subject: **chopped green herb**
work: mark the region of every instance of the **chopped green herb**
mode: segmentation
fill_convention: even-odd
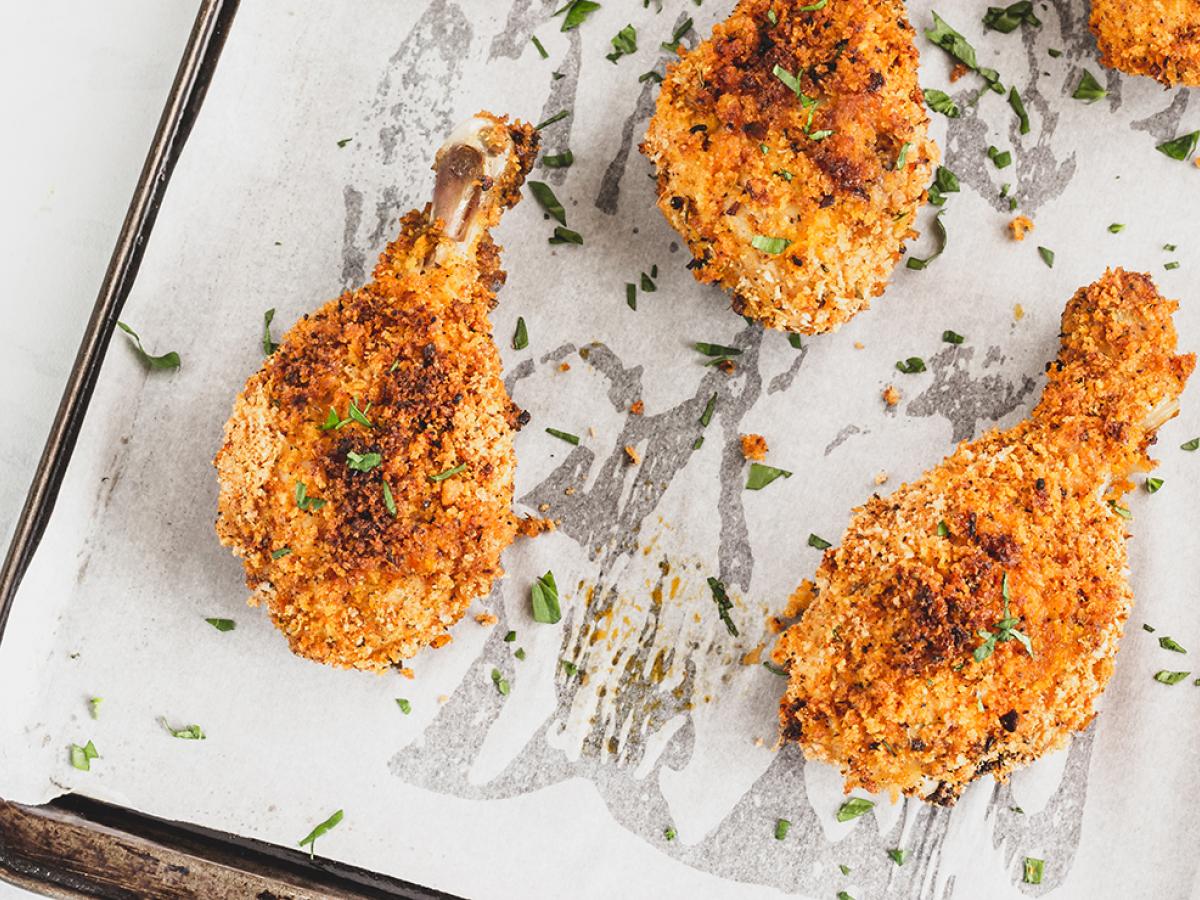
[[[1180,448],[1185,451],[1191,452],[1200,448],[1200,437],[1196,437],[1180,445]]]
[[[346,457],[347,467],[352,470],[365,473],[380,465],[382,461],[381,454],[372,452],[370,453],[361,454],[354,451],[349,451]]]
[[[606,59],[615,64],[621,56],[634,54],[637,50],[637,35],[636,30],[632,24],[627,24],[610,40],[614,50],[606,55]]]
[[[738,348],[722,345],[704,342],[695,342],[693,346],[698,351],[706,356],[713,357],[724,357],[740,355],[743,351]]]
[[[174,738],[188,740],[204,740],[206,737],[199,725],[193,724],[177,729],[170,726],[164,717],[160,717],[158,721],[167,732]]]
[[[578,673],[578,668],[576,664],[568,660],[560,659],[560,663],[562,664],[564,670],[569,677],[575,677]]]
[[[897,156],[895,166],[895,170],[900,170],[904,168],[906,164],[908,152],[912,149],[912,142],[906,142],[902,144]]]
[[[509,630],[505,635],[503,639],[504,642],[508,642],[510,643],[515,641],[517,635],[515,630]]]
[[[925,89],[923,93],[926,104],[935,112],[942,114],[949,118],[959,118],[961,110],[953,99],[946,92],[936,89]]]
[[[594,12],[599,9],[601,4],[592,0],[570,0],[552,15],[556,16],[565,11],[566,15],[560,30],[564,32],[577,28],[581,24]]]
[[[137,355],[148,368],[158,370],[179,368],[181,363],[178,353],[172,351],[160,356],[151,355],[145,350],[138,334],[125,323],[118,321],[117,326],[133,339],[133,346]]]
[[[523,317],[518,317],[516,326],[512,342],[513,349],[518,350],[525,349],[528,345],[528,332],[526,323]]]
[[[562,110],[535,126],[535,130],[539,131],[565,118],[570,114],[570,110]]]
[[[467,468],[465,462],[436,474],[427,476],[428,480],[432,483],[437,483],[445,480],[461,472]]]
[[[945,202],[945,194],[960,192],[960,182],[954,172],[943,166],[939,166],[936,171],[934,181],[929,190],[929,201],[936,206],[942,206]]]
[[[856,899],[845,890],[840,890],[836,896],[836,900],[854,900]]]
[[[910,257],[906,260],[906,268],[913,270],[923,270],[935,259],[943,253],[947,244],[948,236],[944,225],[941,219],[942,212],[940,211],[931,219],[936,241],[935,251],[929,256],[924,258]],[[933,189],[930,189],[930,199],[933,203]]]
[[[343,148],[351,142],[354,138],[345,138],[337,141],[336,143],[339,148]]]
[[[1016,87],[1011,87],[1008,96],[1008,101],[1010,106],[1016,114],[1019,120],[1020,125],[1019,130],[1021,134],[1028,134],[1030,131],[1030,121],[1022,100]]]
[[[766,669],[776,675],[784,677],[788,677],[788,671],[785,669],[779,666],[770,660],[764,660],[762,664]]]
[[[903,849],[895,848],[897,849],[889,849],[887,852],[888,857],[898,866],[902,866],[906,861],[910,855],[910,851]]]
[[[790,478],[793,473],[789,471],[755,462],[751,462],[746,485],[746,490],[760,490],[779,478]]]
[[[307,835],[302,840],[298,842],[298,846],[303,847],[308,846],[312,858],[315,846],[315,841],[338,825],[343,820],[343,810],[339,809],[323,822],[318,825]]]
[[[69,748],[71,765],[75,768],[82,771],[90,771],[90,760],[100,757],[94,745],[90,739],[84,747],[76,744],[71,744]]]
[[[1152,494],[1157,492],[1162,486],[1164,482],[1163,479],[1156,477],[1148,477],[1145,482],[1145,488],[1148,493]]]
[[[897,361],[895,365],[896,369],[905,374],[912,374],[926,371],[926,365],[923,359],[918,357],[911,357],[901,361]]]
[[[787,239],[779,237],[770,237],[758,235],[754,235],[751,240],[751,244],[754,248],[766,253],[773,255],[780,254],[790,245],[791,241]]]
[[[275,550],[271,553],[271,557],[273,560],[277,560],[292,553],[292,548],[285,546]]]
[[[833,545],[826,540],[811,532],[807,540],[807,545],[820,550],[824,550],[829,548]]]
[[[280,345],[272,340],[270,329],[275,313],[275,308],[270,308],[264,314],[264,321],[262,343],[263,352],[265,356],[271,356]]]
[[[531,36],[531,41],[540,55],[542,59],[547,59],[549,55],[541,42],[536,35]]]
[[[1125,229],[1126,225],[1119,223],[1113,223],[1108,226],[1108,231],[1115,234],[1121,232]]]
[[[993,162],[997,169],[1003,169],[1011,165],[1012,159],[1011,151],[999,151],[995,146],[989,146],[987,152],[989,159]]]
[[[559,154],[542,156],[542,161],[543,165],[548,168],[568,168],[573,164],[574,160],[573,152],[568,149]]]
[[[577,435],[551,428],[545,428],[546,433],[556,437],[572,445],[579,445],[580,439]]]
[[[1188,652],[1181,645],[1169,636],[1162,636],[1157,640],[1161,648],[1175,652],[1185,654]]]
[[[1012,813],[1019,814],[1025,814],[1024,810],[1018,806],[1014,806],[1009,808]]]
[[[556,197],[550,186],[540,181],[530,181],[528,184],[533,195],[545,212],[561,224],[566,226],[565,210]]]
[[[951,330],[945,330],[942,335],[942,340],[947,343],[958,345],[963,343],[965,339],[963,335],[957,333]]]
[[[385,480],[381,482],[382,488],[382,494],[387,512],[394,517],[398,517],[398,509],[393,494],[387,481]]]
[[[835,133],[831,130],[820,130],[813,132],[809,132],[808,137],[814,142],[823,140]]]
[[[803,349],[802,336],[797,333],[789,333],[787,337],[789,345],[798,350]]]
[[[700,427],[706,427],[710,424],[715,408],[717,398],[717,394],[713,393],[709,399],[699,420]]]
[[[1062,51],[1058,49],[1054,48],[1049,48],[1047,52],[1053,58],[1058,58],[1062,56]]]
[[[1090,72],[1084,69],[1080,82],[1072,95],[1073,99],[1082,100],[1089,102],[1093,102],[1106,96],[1107,92]]]
[[[979,73],[985,80],[991,89],[1002,92],[999,82],[999,74],[995,70],[978,66],[975,49],[963,36],[947,24],[937,13],[932,12],[934,27],[925,31],[926,38],[970,69]]]
[[[645,292],[656,292],[656,285],[650,276],[643,272],[640,275],[640,283],[641,289]]]
[[[581,235],[577,232],[559,226],[554,229],[553,236],[549,238],[548,243],[553,244],[569,244],[581,245],[584,243]]]
[[[809,12],[821,10],[826,7],[828,0],[817,0],[813,3],[808,5],[798,7],[797,11],[802,12]]]
[[[1164,244],[1162,250],[1169,252],[1174,252],[1178,247],[1174,244]]]
[[[92,719],[95,720],[99,718],[99,710],[100,706],[104,699],[100,697],[91,697],[88,702],[89,714]]]
[[[226,618],[205,618],[205,621],[220,632],[228,632],[236,629],[236,624],[234,620]]]
[[[838,868],[844,876],[850,874],[852,870],[851,868],[843,864],[839,864]]]
[[[777,15],[774,9],[772,8],[767,11],[767,18],[771,25],[778,25],[778,20]]]
[[[794,177],[793,173],[789,171],[780,169],[775,171],[774,175],[781,178],[790,183]]]
[[[846,800],[837,811],[835,819],[839,822],[845,822],[858,818],[873,809],[875,805],[874,801],[860,797],[851,797]]]
[[[945,537],[949,535],[949,529],[947,523],[943,520],[939,520],[936,530],[937,535],[941,537]]]
[[[651,70],[644,73],[638,79],[639,83],[652,80],[660,84],[663,80],[663,76],[656,71]]]
[[[724,624],[729,634],[735,637],[739,635],[738,629],[730,617],[729,612],[733,605],[729,599],[723,582],[709,575],[707,582],[718,610],[719,617]]]
[[[308,496],[306,486],[304,482],[297,481],[295,489],[295,497],[298,507],[303,511],[310,512],[318,510],[326,505],[327,501],[323,499]]]
[[[1157,630],[1154,627],[1149,625],[1150,624],[1143,623],[1142,627],[1145,632],[1153,633]]]
[[[397,698],[396,702],[401,712],[406,715],[410,714],[412,709],[410,701],[404,698]]]
[[[679,46],[681,40],[693,27],[693,21],[691,17],[688,17],[675,29],[670,42],[663,42],[660,44],[661,48],[669,52],[676,52]]]
[[[1015,628],[1019,621],[1018,617],[1011,616],[1009,608],[1010,594],[1008,572],[1002,576],[1003,617],[995,626],[996,632],[991,632],[981,629],[977,634],[985,640],[974,651],[973,656],[976,662],[982,662],[991,656],[997,644],[1011,640],[1015,640],[1022,644],[1031,658],[1034,655],[1030,638]]]
[[[1021,0],[1006,7],[989,7],[983,18],[983,23],[987,28],[1007,34],[1024,24],[1034,27],[1040,27],[1041,23],[1035,14],[1031,0]]]
[[[1155,681],[1161,683],[1169,685],[1173,685],[1185,679],[1191,674],[1190,671],[1176,671],[1160,670],[1153,676]]]
[[[531,602],[532,614],[535,621],[546,624],[555,624],[561,620],[561,612],[558,592],[555,579],[552,571],[547,571],[545,575],[538,577],[531,588]]]
[[[637,286],[633,283],[625,283],[626,302],[630,309],[637,311]]]
[[[676,830],[672,827],[668,827],[664,829],[664,839],[668,841],[672,841],[676,838],[677,834]]]
[[[1055,260],[1055,252],[1043,246],[1038,246],[1037,249],[1039,255],[1048,268],[1053,268]]]
[[[508,682],[502,675],[499,669],[493,668],[491,675],[492,680],[497,690],[501,695],[506,696],[510,693],[510,686]]]
[[[1175,261],[1164,264],[1164,270],[1172,270],[1180,268],[1180,262]]]
[[[1114,500],[1110,500],[1109,503],[1110,508],[1118,515],[1127,519],[1132,519],[1132,514],[1130,510],[1120,505]]]
[[[783,83],[799,97],[805,97],[802,90],[800,78],[777,65],[773,67],[773,75]]]
[[[1182,161],[1188,159],[1194,152],[1200,139],[1200,131],[1194,131],[1158,145],[1155,149],[1172,159]]]
[[[518,648],[514,653],[514,657],[519,660],[523,661],[526,657],[526,651],[522,648]]]
[[[774,832],[775,839],[781,841],[785,839],[791,826],[790,821],[782,818],[777,820]]]
[[[1023,863],[1023,882],[1030,884],[1041,884],[1044,872],[1044,860],[1029,857],[1025,857]]]
[[[364,409],[360,409],[357,405],[357,398],[351,400],[349,407],[348,414],[349,419],[368,428],[374,428],[373,423],[367,418],[366,413],[370,408],[371,404],[369,402]],[[344,422],[339,424],[345,424]]]

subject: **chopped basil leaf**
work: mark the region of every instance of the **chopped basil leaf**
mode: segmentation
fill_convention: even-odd
[[[1145,482],[1145,488],[1147,492],[1152,494],[1157,492],[1162,486],[1164,482],[1163,479],[1156,477],[1148,477]]]
[[[570,110],[562,110],[544,121],[535,126],[535,130],[539,131],[565,118],[570,114]]]
[[[779,478],[790,478],[793,473],[789,471],[755,462],[751,462],[750,468],[745,488],[749,490],[760,490]]]
[[[1182,161],[1190,157],[1195,150],[1200,139],[1200,131],[1196,131],[1157,145],[1156,149],[1172,159]]]
[[[906,268],[914,270],[923,270],[935,259],[943,253],[947,244],[948,236],[944,225],[941,220],[942,211],[940,211],[932,218],[932,223],[936,241],[935,251],[929,256],[925,258],[909,257],[906,261]],[[931,187],[930,194],[931,203],[933,201],[933,190]],[[959,189],[956,184],[955,190]]]
[[[561,615],[558,592],[553,573],[548,570],[545,575],[537,578],[531,589],[531,602],[532,614],[535,621],[546,624],[554,624],[560,621]]]
[[[553,244],[565,244],[567,243],[579,245],[583,245],[583,237],[577,232],[559,226],[555,228],[553,236],[549,238],[548,243]]]
[[[1034,12],[1031,0],[1021,0],[1006,7],[989,7],[983,19],[983,24],[988,28],[1005,34],[1010,33],[1021,25],[1026,24],[1032,27],[1040,27],[1041,23]]]
[[[326,505],[327,501],[323,499],[308,496],[305,482],[297,481],[295,489],[295,497],[298,507],[303,511],[309,512],[318,510]]]
[[[1115,513],[1123,518],[1132,519],[1132,514],[1130,510],[1120,505],[1114,500],[1109,500],[1109,506]]]
[[[1180,262],[1175,261],[1164,264],[1164,270],[1172,270],[1180,268]]]
[[[1163,636],[1158,639],[1158,642],[1161,648],[1175,652],[1186,654],[1187,652],[1185,648],[1184,648],[1169,636]]]
[[[826,540],[811,532],[807,540],[807,545],[820,550],[824,550],[831,547],[833,545]]]
[[[1111,233],[1119,233],[1124,230],[1126,226],[1123,224],[1117,223],[1113,223],[1108,226],[1108,231]]]
[[[396,702],[401,712],[406,715],[410,714],[412,709],[410,701],[404,698],[396,698]]]
[[[1149,625],[1150,624],[1142,623],[1143,630],[1150,633],[1154,633],[1156,630],[1154,627]]]
[[[549,55],[541,42],[536,35],[531,36],[531,41],[539,53],[542,59],[547,59]]]
[[[436,474],[427,476],[428,480],[432,483],[437,483],[445,480],[461,472],[467,468],[465,462]]]
[[[751,244],[754,248],[766,253],[774,255],[781,253],[790,245],[791,241],[787,239],[779,237],[770,237],[758,235],[754,235],[751,240]]]
[[[574,29],[584,22],[593,12],[600,8],[600,3],[593,0],[571,0],[552,15],[556,16],[565,11],[566,15],[560,30],[564,32]]]
[[[1174,685],[1185,679],[1191,674],[1190,671],[1177,671],[1159,670],[1153,677],[1155,681],[1161,683],[1169,685]]]
[[[614,50],[606,55],[607,59],[615,64],[620,57],[637,52],[637,35],[636,30],[632,24],[627,24],[610,40]]]
[[[638,79],[639,83],[652,80],[660,84],[663,80],[663,76],[656,71],[651,70],[644,73]]]
[[[381,481],[382,489],[382,494],[384,501],[385,507],[389,514],[394,517],[398,517],[398,509],[393,494],[387,481]]]
[[[382,458],[381,454],[372,452],[370,453],[361,454],[354,451],[347,452],[346,460],[348,468],[354,471],[363,472],[368,472],[381,464]]]
[[[338,825],[343,820],[343,810],[339,809],[326,820],[318,825],[297,844],[301,847],[308,846],[310,851],[310,857],[312,857],[316,839],[322,836]]]
[[[797,333],[789,333],[787,337],[789,345],[798,350],[803,349],[802,336]]]
[[[960,114],[960,108],[946,92],[935,89],[925,89],[923,93],[926,104],[935,112],[940,113],[949,118],[958,118]]]
[[[145,350],[138,334],[125,323],[118,321],[118,327],[133,339],[133,346],[137,355],[146,366],[151,369],[168,369],[179,368],[181,363],[178,353],[172,351],[160,356],[151,355]]]
[[[1053,268],[1055,259],[1055,252],[1043,246],[1038,246],[1037,250],[1042,260],[1048,267]]]
[[[1028,134],[1030,131],[1030,121],[1028,115],[1018,91],[1015,87],[1011,87],[1008,96],[1008,103],[1018,117],[1020,125],[1019,129],[1021,134]]]
[[[273,560],[277,560],[292,553],[292,549],[288,546],[284,546],[275,550],[271,553],[271,557]]]
[[[573,445],[579,445],[581,439],[576,435],[549,427],[545,429],[546,433],[556,437]]]
[[[839,864],[838,868],[841,871],[842,875],[849,875],[853,869],[843,864]]]
[[[663,42],[660,44],[661,48],[670,52],[676,52],[681,40],[693,27],[693,21],[691,17],[687,17],[674,31],[670,42]]]
[[[352,138],[345,138],[337,141],[336,143],[339,148],[343,148],[354,139]]]
[[[924,360],[918,357],[910,357],[905,360],[897,361],[895,365],[896,369],[905,374],[913,374],[926,371],[926,366]]]
[[[1011,616],[1009,608],[1010,595],[1008,574],[1007,571],[1002,577],[1003,618],[995,624],[995,632],[980,630],[977,634],[985,640],[972,652],[976,662],[982,662],[992,655],[997,644],[1013,640],[1020,642],[1030,657],[1034,655],[1030,638],[1015,628],[1019,621],[1018,617]]]
[[[358,423],[367,428],[374,428],[373,423],[367,418],[366,414],[372,404],[368,403],[365,409],[360,409],[357,405],[357,398],[351,400],[348,412],[348,419]],[[347,423],[343,420],[338,427]]]
[[[664,829],[664,839],[668,841],[672,841],[676,838],[677,834],[676,830],[672,827],[668,827]]]
[[[772,71],[775,76],[790,89],[801,99],[808,99],[803,93],[799,77],[790,73],[778,65],[775,65]]]
[[[926,38],[969,68],[979,73],[993,90],[1003,90],[999,86],[999,75],[994,69],[981,68],[978,64],[975,50],[969,42],[959,33],[948,25],[937,13],[933,12],[934,27],[925,31]]]
[[[715,408],[717,397],[715,392],[709,399],[699,420],[699,424],[703,427],[707,427],[711,421]]]
[[[987,152],[988,157],[999,170],[1008,167],[1012,161],[1012,156],[1010,151],[999,151],[995,146],[989,146]]]
[[[91,697],[88,702],[89,714],[92,719],[96,721],[99,717],[99,708],[104,699],[100,697]]]
[[[1107,92],[1090,72],[1085,69],[1082,76],[1079,84],[1072,95],[1073,99],[1082,100],[1089,102],[1093,102],[1106,96]]]
[[[517,648],[513,655],[517,659],[523,661],[526,657],[526,651],[522,648]]]
[[[636,311],[637,307],[637,285],[633,283],[626,283],[625,288],[627,306],[631,309]]]
[[[707,582],[718,610],[719,617],[724,624],[729,634],[735,637],[739,635],[738,629],[728,614],[733,605],[727,595],[723,582],[709,575]]]
[[[807,133],[811,141],[821,141],[835,133],[831,130],[819,130],[819,131]]]
[[[740,355],[743,351],[734,347],[704,342],[696,342],[693,346],[698,351],[706,356],[715,357],[723,357]]]
[[[525,349],[528,345],[528,332],[526,323],[522,316],[518,318],[512,342],[513,349],[518,350]]]
[[[902,866],[906,861],[910,855],[910,851],[897,848],[895,849],[889,849],[887,852],[888,857],[898,866]]]
[[[83,746],[75,744],[71,744],[69,748],[71,765],[75,768],[82,771],[90,771],[90,761],[99,756],[93,743],[89,740],[87,744]]]
[[[568,168],[573,164],[574,160],[573,153],[568,149],[559,154],[542,156],[542,161],[543,165],[548,168]]]
[[[865,798],[857,797],[851,797],[846,800],[837,811],[835,819],[839,822],[845,822],[858,818],[873,809],[875,805],[874,801]]]
[[[894,167],[897,171],[902,169],[905,167],[908,153],[913,146],[911,142],[905,142],[902,145],[898,153]]]
[[[578,673],[578,668],[576,664],[568,660],[562,659],[560,661],[568,677],[575,677]]]
[[[160,717],[158,721],[167,732],[174,738],[188,740],[204,740],[206,737],[199,725],[193,724],[178,729],[171,727],[163,717]]]
[[[931,205],[942,206],[945,202],[944,194],[958,192],[960,191],[960,182],[955,173],[943,166],[939,166],[936,171],[934,181],[929,190],[929,198]]]
[[[226,618],[205,618],[205,621],[220,632],[228,632],[236,629],[236,624],[234,620]]]
[[[785,839],[791,826],[790,821],[782,818],[777,820],[774,832],[775,839],[781,841]]]
[[[1023,863],[1023,882],[1029,884],[1041,884],[1044,872],[1044,860],[1029,857],[1025,857]]]
[[[1196,437],[1180,445],[1181,449],[1189,452],[1197,450],[1200,446],[1200,437]]]
[[[271,356],[280,345],[272,340],[270,329],[275,313],[275,308],[270,308],[264,314],[264,319],[262,345],[263,352],[265,356]]]
[[[836,896],[836,900],[854,900],[856,899],[845,890],[840,890]]]
[[[515,630],[509,630],[505,635],[503,639],[504,642],[514,642],[517,636]]]
[[[497,690],[501,695],[506,696],[510,693],[510,686],[508,682],[502,675],[499,669],[493,668],[491,675],[492,680]]]
[[[766,669],[776,675],[784,677],[788,677],[788,671],[769,660],[764,660],[762,664]]]
[[[945,330],[942,335],[942,340],[947,343],[958,345],[964,342],[964,336],[951,330]]]
[[[947,537],[949,534],[949,529],[947,523],[943,520],[939,520],[936,530],[937,535],[941,537]]]
[[[1047,52],[1053,58],[1058,58],[1062,56],[1062,51],[1058,49],[1054,48],[1049,48]]]
[[[561,224],[566,226],[565,210],[556,197],[550,186],[540,181],[530,181],[528,183],[531,191],[537,201],[547,213]]]
[[[650,276],[643,272],[640,275],[640,283],[641,289],[645,292],[656,292],[656,285]]]
[[[1174,252],[1178,247],[1174,244],[1164,244],[1162,249],[1168,252]]]
[[[814,3],[799,7],[797,11],[802,12],[809,12],[821,10],[826,7],[828,0],[817,0]]]
[[[794,177],[793,173],[789,171],[780,169],[775,171],[774,175],[781,178],[790,183]]]

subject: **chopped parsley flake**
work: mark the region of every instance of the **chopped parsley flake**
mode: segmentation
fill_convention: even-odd
[[[906,142],[902,144],[897,156],[894,169],[898,171],[905,167],[907,160],[907,155],[913,146],[911,142]]]
[[[1188,159],[1194,152],[1200,139],[1200,130],[1179,137],[1158,145],[1155,149],[1172,159],[1180,161]]]
[[[493,668],[491,675],[492,680],[497,690],[501,695],[506,696],[510,693],[510,687],[509,683],[502,675],[499,669]]]
[[[508,642],[510,643],[515,641],[517,635],[515,630],[509,630],[505,635],[503,639],[504,642]]]
[[[754,235],[751,240],[751,244],[754,248],[771,255],[776,255],[782,253],[790,245],[791,241],[781,237],[771,237],[759,235]]]
[[[1180,448],[1185,451],[1191,452],[1200,448],[1200,437],[1196,437],[1180,445]]]
[[[730,617],[729,612],[733,605],[727,595],[725,586],[723,582],[709,575],[707,582],[718,610],[719,617],[724,624],[729,634],[735,637],[739,635],[738,629]]]
[[[158,721],[167,732],[174,738],[188,740],[204,740],[206,737],[199,725],[193,724],[177,729],[170,726],[164,717],[160,717]]]
[[[382,490],[382,494],[386,509],[390,515],[397,518],[398,510],[393,494],[386,480],[381,482]]]
[[[275,550],[271,553],[271,557],[273,560],[277,560],[292,553],[292,549],[288,546],[284,546]]]
[[[579,233],[561,226],[557,226],[554,230],[553,236],[548,239],[548,243],[553,244],[571,244],[580,245],[584,244],[582,236]]]
[[[339,809],[323,822],[319,824],[307,835],[302,840],[298,842],[298,846],[303,847],[308,846],[311,858],[313,854],[315,846],[315,841],[338,825],[343,820],[343,810]]]
[[[1037,249],[1039,255],[1048,268],[1053,268],[1055,260],[1055,252],[1043,246],[1038,246]]]
[[[410,714],[412,709],[410,701],[404,698],[396,698],[396,702],[401,712],[406,715]]]
[[[575,677],[578,673],[578,668],[576,664],[566,659],[561,659],[560,662],[568,677]]]
[[[1148,477],[1145,481],[1145,488],[1148,493],[1152,494],[1157,492],[1162,487],[1164,480],[1157,477]]]
[[[559,596],[553,572],[548,570],[545,575],[538,577],[531,588],[531,602],[532,614],[535,621],[546,624],[554,624],[560,621],[561,615]]]
[[[513,339],[512,343],[513,349],[518,350],[525,349],[528,345],[528,332],[526,323],[523,317],[518,317]]]
[[[828,541],[820,537],[814,533],[810,533],[807,540],[807,545],[820,550],[824,550],[829,548],[833,545]]]
[[[1006,7],[989,7],[983,18],[983,23],[986,28],[1008,34],[1024,24],[1034,27],[1040,27],[1041,23],[1034,12],[1031,0],[1020,0]]]
[[[458,474],[466,469],[466,463],[464,462],[434,475],[427,476],[428,480],[433,483],[437,483],[445,480]]]
[[[633,283],[625,283],[626,303],[629,308],[636,311],[637,307],[637,285]]]
[[[373,452],[362,454],[352,451],[348,451],[346,458],[347,465],[351,470],[365,473],[381,464],[382,458],[381,454]]]
[[[619,58],[625,55],[631,55],[637,51],[637,35],[635,27],[628,23],[610,40],[614,50],[606,55],[606,59],[615,64]]]
[[[93,720],[97,720],[99,717],[99,710],[100,706],[104,699],[100,697],[91,697],[88,702],[89,715]]]
[[[144,348],[138,334],[125,323],[118,321],[117,326],[132,338],[136,354],[146,367],[153,370],[161,370],[179,368],[182,363],[177,352],[172,351],[159,356],[150,355]]]
[[[83,747],[76,744],[71,744],[69,748],[71,765],[75,768],[82,771],[90,771],[90,760],[100,757],[92,741],[90,740]]]
[[[777,821],[774,832],[775,839],[781,841],[785,839],[791,826],[790,820],[780,818]]]
[[[1174,685],[1185,679],[1191,674],[1190,671],[1177,671],[1159,670],[1153,677],[1156,682],[1162,683],[1168,685]]]
[[[910,851],[903,849],[895,848],[897,849],[889,849],[887,852],[888,857],[898,866],[902,866],[907,860],[910,854]]]
[[[963,335],[957,333],[951,330],[945,330],[942,335],[942,340],[947,343],[958,345],[963,343],[965,339]]]
[[[668,827],[664,829],[663,835],[665,840],[672,841],[676,838],[677,834],[676,830],[672,827]]]
[[[565,227],[566,223],[565,210],[556,197],[550,186],[540,181],[529,181],[528,185],[533,195],[545,212]]]
[[[1023,882],[1029,884],[1041,884],[1044,872],[1044,860],[1033,858],[1025,857],[1023,863]]]
[[[923,359],[918,357],[911,357],[901,361],[897,361],[895,365],[896,369],[905,374],[912,374],[926,371],[926,365]]]
[[[923,93],[926,104],[935,112],[940,113],[949,118],[958,118],[961,112],[959,107],[951,97],[946,92],[936,89],[925,89]]]
[[[271,356],[280,345],[272,340],[270,329],[275,313],[275,308],[270,308],[264,314],[264,320],[262,342],[262,348],[265,356]]]
[[[873,809],[875,805],[874,801],[860,797],[851,797],[844,802],[837,811],[835,819],[839,822],[846,822],[858,818]]]
[[[746,490],[760,490],[779,478],[790,478],[793,473],[789,471],[755,462],[750,465],[746,486]]]
[[[987,152],[989,159],[993,162],[997,169],[1003,169],[1011,165],[1012,159],[1011,151],[999,151],[995,146],[989,146]]]
[[[592,0],[570,0],[552,15],[557,16],[565,11],[566,15],[560,30],[564,32],[577,28],[581,24],[594,12],[599,9],[601,4]]]
[[[1169,636],[1162,636],[1157,640],[1161,648],[1175,652],[1185,654],[1188,652],[1181,645]]]
[[[311,512],[321,509],[327,502],[326,500],[308,496],[305,482],[297,481],[295,489],[295,498],[298,506],[302,511]]]
[[[579,445],[580,439],[577,435],[549,427],[545,429],[546,433],[556,437],[572,445]]]
[[[228,632],[236,629],[236,624],[234,620],[226,618],[205,618],[205,621],[220,632]]]
[[[1004,573],[1002,580],[1003,617],[995,626],[996,632],[981,630],[977,634],[985,640],[974,651],[973,656],[976,662],[982,662],[992,655],[997,644],[1011,640],[1016,640],[1023,645],[1030,657],[1034,655],[1029,637],[1015,628],[1020,619],[1010,615],[1009,606],[1010,597],[1008,573]]]
[[[1115,234],[1121,232],[1125,229],[1126,225],[1119,223],[1113,223],[1108,226],[1108,231]]]
[[[1073,99],[1082,100],[1089,102],[1093,102],[1106,96],[1107,92],[1090,72],[1085,69],[1078,85],[1072,95]]]

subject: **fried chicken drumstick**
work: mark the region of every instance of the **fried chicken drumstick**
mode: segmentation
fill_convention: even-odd
[[[854,512],[840,547],[827,549],[813,582],[804,582],[792,600],[803,616],[781,638],[774,657],[790,674],[781,706],[781,737],[799,743],[807,756],[840,765],[847,786],[917,795],[934,803],[952,804],[970,781],[988,772],[1003,780],[1013,769],[1061,746],[1094,717],[1094,705],[1113,670],[1113,659],[1133,598],[1125,576],[1127,513],[1119,504],[1133,473],[1154,467],[1147,453],[1159,425],[1176,415],[1179,395],[1196,362],[1193,355],[1175,355],[1176,336],[1171,315],[1178,305],[1159,296],[1149,276],[1116,270],[1074,294],[1062,316],[1062,350],[1048,369],[1044,395],[1028,419],[1006,431],[995,430],[962,445],[937,467],[885,498],[876,496]]]
[[[712,36],[669,68],[641,150],[657,165],[659,208],[692,249],[692,271],[699,281],[718,283],[733,293],[733,310],[774,328],[805,333],[833,331],[881,294],[908,238],[939,152],[927,135],[928,118],[917,78],[918,54],[901,0],[838,0],[813,11],[795,0],[741,0],[727,20],[715,26]]]
[[[1102,55],[1101,63],[1130,74],[1149,76],[1169,87],[1177,85],[1200,86],[1200,4],[1192,0],[1142,0],[1133,4],[1127,0],[1092,0],[1090,23]]]
[[[488,314],[503,273],[488,231],[517,199],[537,149],[534,129],[482,113],[461,126],[437,154],[433,209],[403,216],[400,236],[383,251],[370,284],[342,295],[295,325],[237,398],[216,463],[220,484],[217,535],[244,563],[252,604],[264,603],[296,654],[340,667],[380,670],[449,640],[448,630],[502,573],[499,555],[513,541],[513,437],[522,415],[505,390]]]

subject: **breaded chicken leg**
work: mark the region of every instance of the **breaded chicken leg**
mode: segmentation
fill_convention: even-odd
[[[939,152],[927,135],[928,118],[917,78],[918,54],[902,0],[835,0],[813,10],[797,0],[742,0],[710,37],[668,69],[642,149],[658,168],[659,208],[691,248],[696,279],[718,283],[733,293],[733,310],[775,328],[812,334],[834,330],[881,294],[907,240],[917,234],[912,227]]]
[[[780,638],[774,657],[790,674],[781,709],[782,738],[798,742],[809,757],[839,764],[850,787],[899,792],[950,805],[970,781],[988,772],[1003,780],[1013,769],[1061,746],[1094,717],[1094,705],[1113,670],[1113,658],[1133,599],[1125,576],[1128,512],[1119,505],[1132,473],[1154,467],[1147,453],[1158,426],[1174,416],[1195,356],[1175,354],[1176,336],[1171,315],[1178,305],[1159,296],[1149,276],[1116,270],[1074,294],[1062,317],[1062,350],[1047,370],[1047,386],[1031,417],[1006,431],[993,431],[960,446],[945,462],[886,498],[874,497],[854,513],[840,546],[826,550],[814,583],[804,582],[792,599],[803,617]]]
[[[220,482],[218,536],[244,562],[252,604],[263,602],[296,654],[337,666],[380,670],[449,640],[448,630],[501,573],[500,554],[514,539],[516,525],[511,509],[514,463],[513,436],[523,416],[505,391],[488,315],[503,273],[488,231],[514,203],[537,150],[534,129],[483,113],[460,127],[438,153],[433,208],[404,215],[399,237],[382,252],[372,283],[338,297],[296,324],[237,399],[215,462]]]
[[[1149,76],[1169,87],[1177,85],[1200,86],[1200,3],[1195,0],[1140,0],[1136,3],[1125,0],[1092,0],[1090,23],[1102,55],[1101,63],[1130,74]]]

